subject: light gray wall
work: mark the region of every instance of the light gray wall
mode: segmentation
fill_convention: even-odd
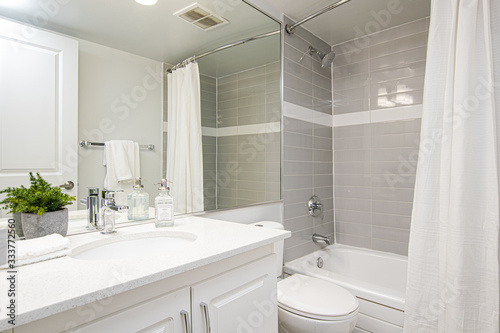
[[[420,130],[420,118],[387,122],[371,122],[334,128],[334,180],[336,241],[340,243],[407,255],[408,243]],[[429,19],[423,19],[332,47],[337,53],[333,69],[334,115],[345,115],[368,111],[377,112],[404,106],[417,105],[422,103],[428,28]],[[403,112],[403,108],[396,111]]]
[[[286,240],[284,257],[285,261],[289,261],[317,250],[318,246],[312,242],[312,234],[316,232],[333,238],[334,229],[333,220],[333,186],[332,163],[332,126],[325,126],[291,118],[285,116],[283,124],[284,137],[283,148],[284,169],[283,173],[284,225],[286,230],[292,231],[292,237]],[[284,55],[284,101],[290,103],[304,107],[304,114],[312,110],[331,115],[332,110],[331,99],[331,73],[329,68],[322,69],[318,57],[307,55],[299,61],[310,45],[326,53],[330,51],[330,46],[300,26],[293,35],[285,34]],[[320,197],[324,206],[324,219],[309,216],[306,207],[307,202],[314,193]],[[285,18],[285,24],[291,21]]]
[[[143,182],[152,202],[157,192],[156,188],[153,184],[159,182],[161,174],[163,86],[161,75],[162,63],[90,42],[79,40],[79,107],[78,132],[79,140],[85,140],[102,142],[115,139],[136,141],[140,144],[153,144],[157,147],[154,151],[146,150],[141,150],[140,154],[141,162],[141,174]],[[79,164],[78,171],[79,193],[80,199],[86,197],[87,187],[98,187],[102,189],[105,175],[105,168],[103,164],[103,147],[79,148]],[[78,208],[83,209],[83,205]]]

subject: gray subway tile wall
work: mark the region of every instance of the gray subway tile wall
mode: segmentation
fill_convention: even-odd
[[[279,121],[281,108],[280,103],[280,62],[275,62],[270,64],[265,65],[223,77],[217,79],[217,122],[219,128],[237,126],[256,124],[260,124]]]
[[[310,109],[324,113],[331,114],[331,100],[332,96],[331,71],[330,67],[322,68],[320,58],[315,55],[309,55],[308,52],[309,45],[320,51],[326,53],[330,52],[330,47],[328,44],[301,27],[298,27],[293,35],[285,34],[284,55],[284,100]],[[284,23],[286,24],[292,22],[286,17]]]
[[[254,134],[222,137],[218,138],[217,179],[217,200],[218,208],[227,208],[269,201],[279,200],[281,196],[280,185],[280,133],[268,133],[266,134]]]
[[[314,189],[313,152],[312,148],[313,140],[313,125],[312,123],[284,117],[284,150],[283,154],[284,164],[283,178],[284,184],[284,191],[283,195],[284,203],[284,228],[292,232],[292,237],[285,241],[285,261],[292,260],[315,250],[311,240],[314,224],[313,217],[309,216],[307,210],[307,202],[314,193]],[[298,246],[301,250],[296,249]]]
[[[420,132],[420,119],[405,120],[335,127],[334,132],[334,182],[336,239],[338,243],[407,255],[411,215]],[[333,47],[338,53],[333,70],[334,115],[367,111],[422,104],[428,28],[428,17],[355,40],[349,41]]]
[[[334,114],[343,114],[364,111],[391,108],[418,104],[422,104],[427,40],[428,32],[428,19],[424,18],[370,35],[333,46],[337,55],[334,62],[333,71],[333,86]]]
[[[204,202],[204,210],[213,210],[217,208],[216,175],[217,142],[216,137],[204,135],[202,137],[203,161]],[[202,127],[216,128],[217,94],[217,80],[214,78],[200,73],[201,106],[201,117]]]
[[[363,247],[406,255],[407,251],[419,141],[420,119],[337,127],[334,131],[335,208],[336,239],[338,243]]]
[[[253,204],[268,201],[280,200],[281,196],[280,179],[280,148],[281,140],[279,132],[242,135],[235,135],[219,137],[217,141],[217,208],[225,208]],[[280,97],[280,61],[268,64],[223,77],[217,79],[217,127],[221,128],[260,124],[264,126],[269,123],[280,121],[281,108]]]
[[[333,239],[334,228],[333,221],[333,195],[332,128],[327,126],[317,125],[311,122],[294,119],[285,116],[283,122],[283,177],[284,223],[285,229],[292,231],[292,237],[285,241],[284,261],[289,261],[317,250],[319,246],[312,242],[312,234],[316,232],[328,236]],[[319,58],[307,54],[299,61],[310,45],[326,53],[330,50],[329,45],[299,26],[294,35],[285,34],[284,55],[284,101],[317,111],[331,115],[332,111],[331,68],[321,68]],[[313,194],[320,196],[325,209],[323,218],[309,216],[307,208],[307,202]],[[291,23],[289,19],[285,18],[285,23]]]

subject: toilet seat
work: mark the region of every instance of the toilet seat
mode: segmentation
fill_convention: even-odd
[[[358,312],[359,304],[358,300],[347,290],[331,282],[321,279],[300,274],[294,274],[278,283],[278,306],[285,310],[293,313],[297,315],[313,319],[329,321],[338,321],[347,320],[356,316]]]

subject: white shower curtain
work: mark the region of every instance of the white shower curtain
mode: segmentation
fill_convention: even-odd
[[[198,63],[189,63],[185,68],[180,68],[167,75],[168,101],[167,158],[167,180],[171,181],[171,193],[174,199],[174,213],[186,213],[202,211],[204,207],[203,196],[203,170],[202,147],[200,85]]]
[[[491,23],[493,18],[490,6],[498,6],[498,0],[432,0],[432,6],[428,48],[419,161],[417,172],[410,238],[407,289],[404,332],[499,333],[499,193],[497,149],[498,145],[497,114],[495,109],[493,38],[498,42],[498,36],[492,36]]]

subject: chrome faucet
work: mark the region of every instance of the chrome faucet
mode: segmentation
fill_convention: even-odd
[[[317,234],[313,234],[312,239],[314,243],[324,242],[325,244],[330,245],[331,243],[329,237]]]
[[[101,233],[104,234],[110,234],[116,232],[115,227],[115,212],[122,212],[127,210],[129,206],[122,206],[116,205],[115,198],[115,191],[103,190],[102,195],[103,195],[102,204],[101,223],[98,230],[102,230]]]
[[[84,199],[80,199],[80,203],[86,204],[87,216],[87,228],[93,230],[97,229],[99,225],[99,220],[100,216],[99,211],[99,188],[93,187],[88,187],[88,197]]]
[[[319,197],[315,195],[313,195],[309,200],[307,204],[308,208],[309,216],[310,214],[312,217],[316,217],[321,214],[321,218],[323,221],[324,217],[324,212],[323,205]]]

